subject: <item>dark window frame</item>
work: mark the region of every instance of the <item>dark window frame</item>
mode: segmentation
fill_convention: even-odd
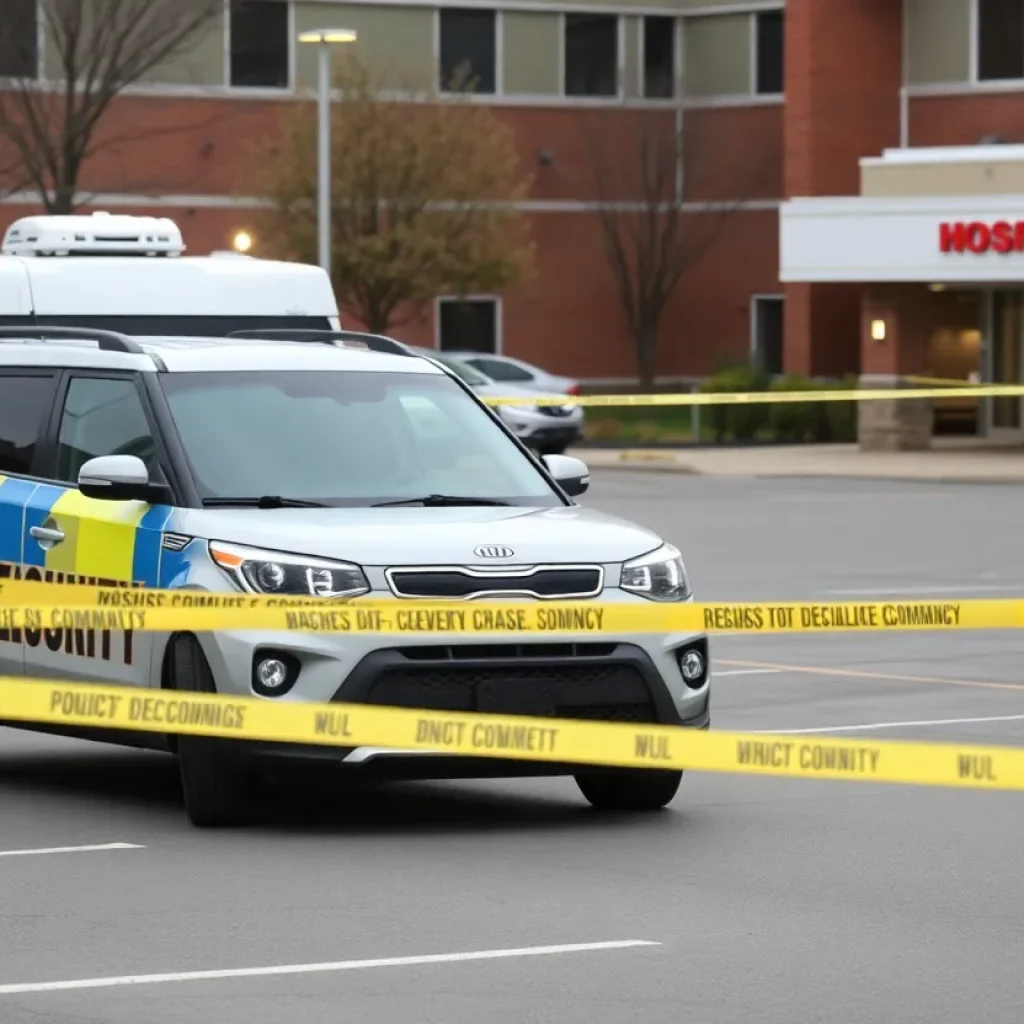
[[[972,44],[975,81],[982,82],[1019,81],[1024,78],[1024,2],[1020,0],[975,0],[974,37]]]
[[[49,381],[49,392],[46,404],[41,411],[37,435],[32,448],[32,454],[27,473],[0,465],[0,474],[18,479],[45,480],[46,461],[49,449],[49,430],[52,413],[58,395],[60,370],[51,366],[13,366],[0,368],[0,380],[15,377],[25,377],[40,378]]]
[[[7,34],[0,46],[0,80],[37,80],[41,77],[40,28],[40,11],[39,0],[4,0],[8,4],[17,4],[18,8],[14,17],[14,24],[17,29],[28,33],[15,44]],[[12,21],[7,21],[8,31]]]
[[[471,90],[475,95],[494,96],[501,92],[502,79],[498,21],[500,13],[495,9],[460,6],[446,6],[437,9],[438,87],[441,94],[461,91],[452,88],[452,78],[466,58],[460,57],[458,61],[450,63],[446,58],[445,22],[448,15],[450,25],[467,30],[470,23],[475,22],[481,24],[490,23],[490,52],[484,61],[490,63],[489,73],[479,72],[478,83],[473,84]],[[477,73],[471,59],[470,81]],[[462,26],[455,26],[459,17],[464,19]],[[447,46],[454,46],[458,40],[450,40]]]
[[[614,100],[622,97],[622,85],[621,64],[623,56],[621,51],[622,29],[622,15],[616,12],[602,13],[563,13],[561,37],[562,79],[562,96],[577,99]],[[601,73],[595,74],[591,68],[584,75],[574,74],[570,51],[571,41],[570,36],[573,29],[582,30],[588,28],[596,32],[597,23],[606,28],[609,22],[613,30],[611,91],[600,91],[601,85],[594,86],[594,81],[603,77]],[[577,88],[574,79],[582,84]],[[582,50],[575,57],[584,56]],[[591,40],[589,46],[595,47]]]
[[[227,62],[226,75],[229,88],[243,90],[265,90],[278,92],[289,91],[294,83],[294,48],[291,29],[292,24],[291,3],[287,0],[229,0],[227,8]],[[250,52],[248,60],[261,59],[271,52],[278,56],[277,45],[283,45],[284,63],[284,81],[280,82],[280,75],[275,74],[264,76],[270,81],[255,81],[256,75],[251,68],[242,73],[242,69],[236,69],[235,22],[243,12],[253,13],[258,9],[266,10],[275,9],[283,10],[284,28],[280,40],[274,40],[273,47],[264,42],[258,43],[259,49]]]
[[[770,96],[779,96],[784,94],[785,70],[785,10],[757,11],[753,13],[753,91],[755,95]],[[778,53],[771,56],[775,64],[769,65],[763,48],[778,39]]]
[[[672,15],[643,15],[640,19],[640,94],[644,99],[667,100],[676,98],[678,91],[679,65],[678,29],[677,18]],[[667,91],[660,92],[652,90],[652,75],[651,58],[648,30],[649,26],[654,22],[668,23],[669,33],[669,58],[670,62],[668,87]]]
[[[484,296],[467,296],[463,298],[444,296],[437,299],[437,327],[436,348],[440,352],[460,351],[464,353],[473,352],[480,355],[494,355],[501,354],[502,338],[502,303],[500,297]],[[463,335],[456,335],[449,346],[445,344],[444,313],[445,308],[456,309],[460,306],[489,306],[493,312],[491,325],[492,349],[477,349],[463,341]]]

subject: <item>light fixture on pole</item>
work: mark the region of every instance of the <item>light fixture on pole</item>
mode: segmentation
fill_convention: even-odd
[[[298,37],[300,43],[318,45],[318,113],[319,117],[318,138],[318,170],[317,213],[319,264],[329,275],[331,270],[330,175],[330,109],[331,75],[330,49],[332,45],[351,43],[357,41],[357,32],[349,29],[317,29],[301,32]]]

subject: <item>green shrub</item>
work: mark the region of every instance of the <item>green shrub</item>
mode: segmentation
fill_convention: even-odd
[[[771,429],[774,440],[792,443],[814,442],[819,443],[853,442],[856,438],[857,428],[856,403],[842,401],[810,402],[777,403],[771,407]],[[816,382],[797,374],[791,374],[775,382],[771,389],[781,391],[834,391],[855,389],[858,385],[857,376],[849,376],[840,381]]]
[[[829,436],[827,440],[838,443],[854,443],[857,438],[858,412],[858,403],[853,401],[827,403]],[[860,385],[857,375],[849,375],[840,381],[831,386],[836,390],[854,390]]]
[[[705,407],[712,432],[716,441],[728,440],[749,441],[756,439],[769,425],[769,405],[762,403],[746,405],[742,404],[716,405]],[[748,367],[740,367],[721,371],[703,382],[701,389],[703,393],[763,392],[769,389],[770,377],[759,370]]]
[[[769,421],[773,440],[790,443],[799,443],[826,440],[829,433],[828,415],[825,406],[830,403],[814,402],[781,402],[771,406]],[[811,392],[822,390],[820,385],[798,374],[789,374],[773,382],[770,390],[785,392]]]

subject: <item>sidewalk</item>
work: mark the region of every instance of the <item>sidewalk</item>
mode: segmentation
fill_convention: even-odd
[[[922,452],[863,452],[855,445],[814,445],[737,448],[643,449],[574,449],[566,453],[581,459],[594,469],[643,470],[714,476],[767,477],[825,477],[979,483],[1024,483],[1024,447],[974,439],[936,438],[933,449]]]

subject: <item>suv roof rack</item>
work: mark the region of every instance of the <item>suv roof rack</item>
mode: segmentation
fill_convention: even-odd
[[[279,340],[322,343],[343,342],[355,343],[375,352],[415,357],[413,352],[404,344],[386,336],[352,331],[337,331],[294,328],[260,330],[254,329],[239,330],[228,334],[228,338],[249,339]]]
[[[37,338],[42,341],[49,338],[60,339],[74,339],[95,341],[100,350],[139,354],[145,354],[145,350],[132,338],[117,332],[107,330],[62,326],[28,325],[23,327],[9,326],[0,326],[0,338]]]

